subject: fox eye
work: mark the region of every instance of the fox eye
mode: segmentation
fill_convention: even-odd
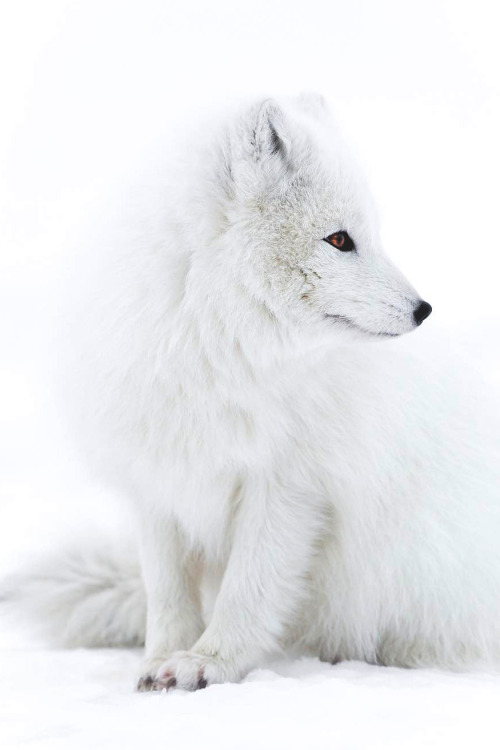
[[[340,231],[328,236],[329,237],[324,238],[324,241],[344,252],[353,251],[355,248],[354,244],[349,234],[344,231]]]

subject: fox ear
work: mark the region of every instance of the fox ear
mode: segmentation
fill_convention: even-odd
[[[268,157],[277,156],[285,160],[289,157],[291,145],[290,139],[286,132],[286,125],[284,113],[276,102],[271,99],[266,99],[254,108],[250,114],[250,121],[249,144],[254,160],[258,162]]]
[[[298,100],[299,107],[305,112],[319,119],[323,119],[329,115],[329,109],[325,99],[322,95],[311,91],[307,91],[300,94],[299,93]]]
[[[252,165],[281,162],[285,164],[290,157],[291,141],[287,131],[287,125],[284,113],[278,104],[273,99],[266,99],[251,107],[239,121],[231,138],[232,144],[231,149],[233,161],[241,166],[245,163]]]
[[[292,170],[292,143],[290,133],[291,128],[281,107],[273,99],[266,99],[250,107],[238,121],[229,136],[223,182],[228,196],[234,195],[234,188],[238,186],[244,190],[253,190],[257,182],[264,178],[269,186],[280,184],[288,172]]]

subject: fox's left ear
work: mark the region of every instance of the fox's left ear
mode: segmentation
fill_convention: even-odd
[[[298,95],[298,103],[300,108],[305,112],[320,120],[322,120],[329,117],[330,113],[326,100],[321,94],[310,91],[305,91]]]

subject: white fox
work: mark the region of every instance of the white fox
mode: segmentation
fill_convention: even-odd
[[[310,95],[287,101],[264,100],[238,112],[203,140],[145,196],[134,231],[124,227],[102,252],[105,260],[95,279],[96,293],[86,301],[87,332],[74,381],[77,429],[93,467],[131,499],[138,516],[140,573],[131,548],[123,552],[127,570],[104,551],[84,552],[66,573],[57,570],[65,585],[51,591],[50,615],[66,643],[84,645],[145,642],[146,658],[138,689],[194,688],[240,679],[266,655],[286,647],[331,661],[358,659],[385,665],[463,667],[498,663],[500,652],[500,486],[498,416],[480,403],[477,386],[457,385],[456,372],[422,353],[422,338],[397,339],[418,326],[432,310],[382,252],[372,198],[321,97]],[[26,585],[26,593],[38,603],[51,576],[45,571]],[[212,607],[201,601],[208,580],[214,593]]]

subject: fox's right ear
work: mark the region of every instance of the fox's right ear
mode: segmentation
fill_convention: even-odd
[[[269,182],[276,182],[283,178],[291,166],[292,144],[287,119],[281,107],[272,99],[266,99],[252,107],[244,114],[231,134],[231,141],[228,155],[230,162],[230,172],[235,183],[239,183],[244,187],[263,177]]]
[[[290,139],[287,133],[285,115],[277,103],[271,99],[267,99],[251,109],[247,119],[247,132],[243,136],[243,146],[247,148],[249,156],[257,162],[273,157],[277,157],[285,160],[290,156],[291,144]]]

